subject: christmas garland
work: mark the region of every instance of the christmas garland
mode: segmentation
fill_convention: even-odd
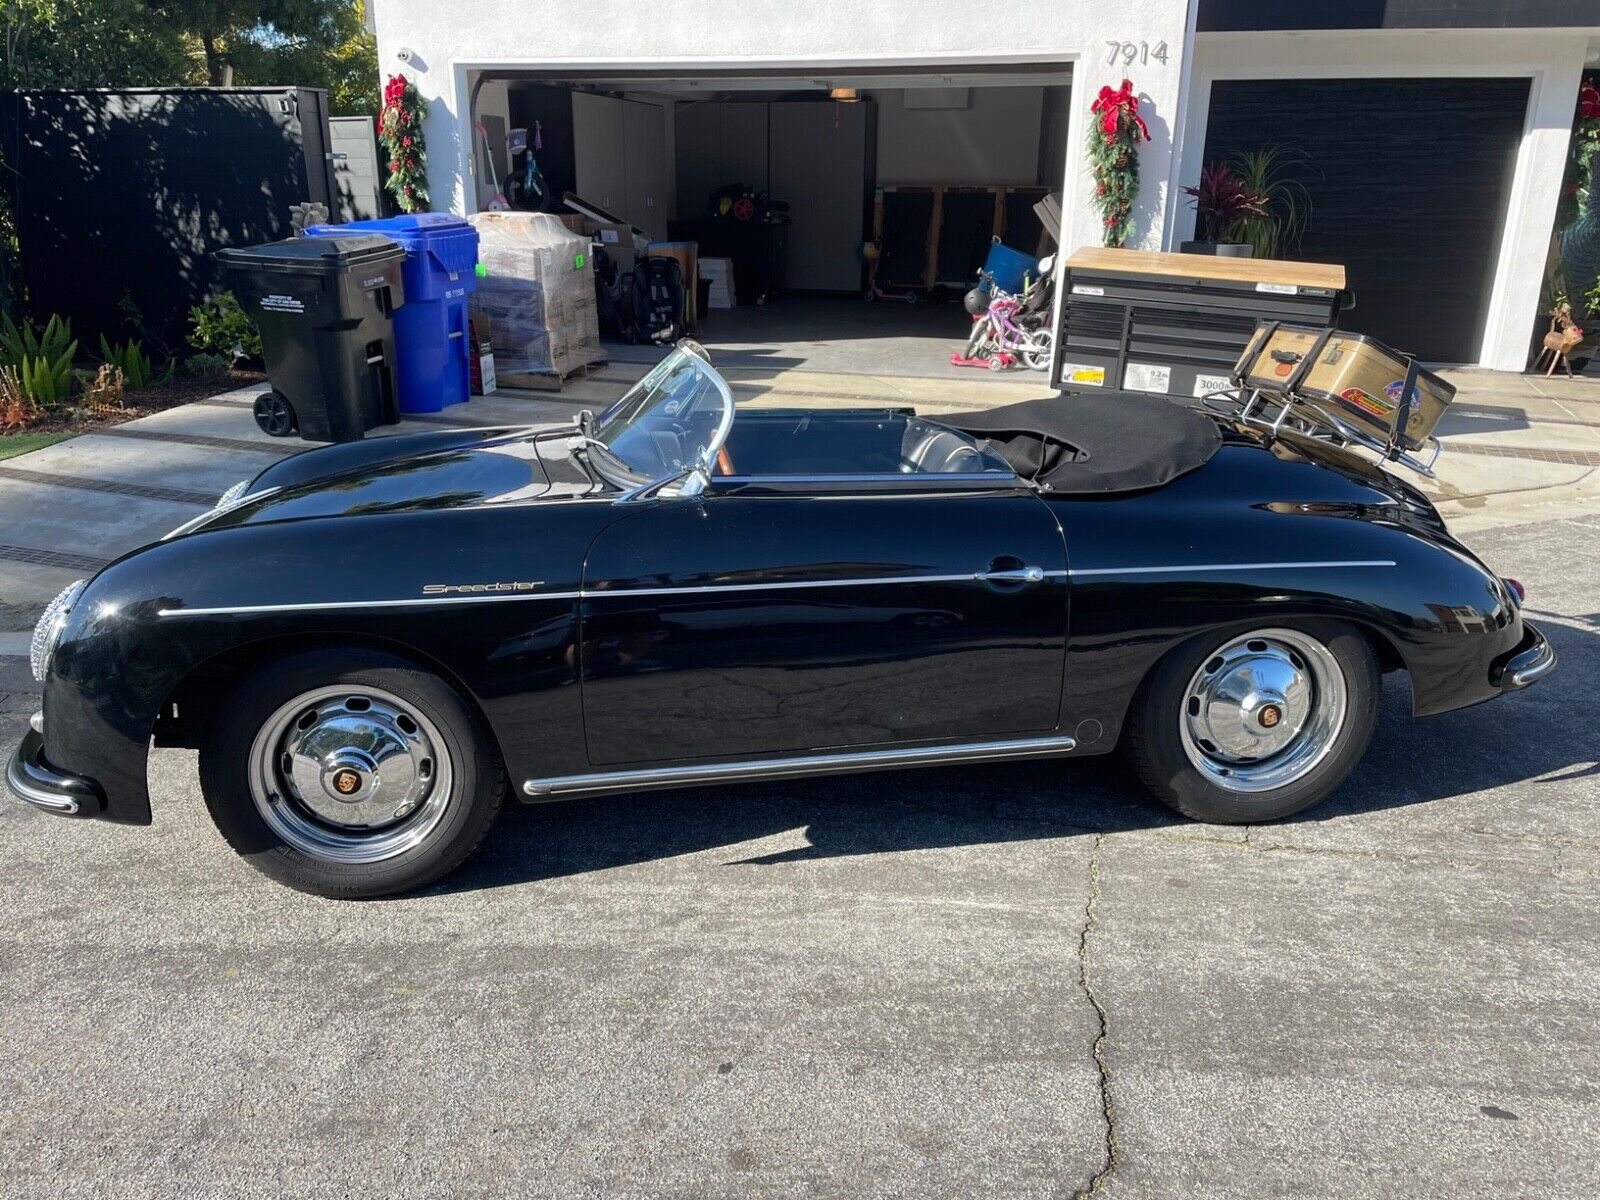
[[[378,136],[389,159],[386,185],[403,212],[427,211],[429,205],[425,165],[425,149],[422,128],[428,105],[414,84],[401,74],[395,74],[385,84],[379,122]]]
[[[1090,110],[1100,118],[1088,135],[1088,154],[1094,181],[1094,202],[1103,219],[1103,245],[1110,247],[1122,247],[1130,233],[1133,204],[1139,188],[1138,140],[1150,141],[1149,129],[1138,113],[1138,101],[1129,80],[1124,79],[1118,91],[1103,85]]]

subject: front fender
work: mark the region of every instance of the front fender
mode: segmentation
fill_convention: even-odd
[[[148,825],[147,756],[153,729],[168,701],[191,674],[214,663],[251,661],[252,646],[382,644],[437,666],[475,702],[503,749],[514,778],[582,770],[581,710],[576,676],[577,602],[584,553],[595,532],[616,515],[609,503],[566,503],[317,519],[202,531],[147,547],[116,562],[96,576],[72,611],[53,658],[44,696],[46,743],[51,763],[96,782],[106,795],[106,820]],[[504,582],[531,585],[525,590],[438,594],[430,586]]]

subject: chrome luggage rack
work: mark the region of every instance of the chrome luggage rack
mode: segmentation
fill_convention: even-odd
[[[1200,404],[1210,411],[1222,412],[1238,421],[1276,434],[1287,429],[1303,435],[1347,447],[1357,447],[1378,455],[1382,460],[1394,462],[1431,479],[1435,477],[1434,467],[1443,450],[1437,437],[1429,435],[1420,451],[1409,450],[1400,444],[1398,428],[1385,440],[1381,440],[1343,420],[1320,405],[1303,397],[1287,393],[1270,393],[1236,384],[1235,389],[1210,393],[1200,399]],[[1403,405],[1398,416],[1403,417],[1406,410]]]

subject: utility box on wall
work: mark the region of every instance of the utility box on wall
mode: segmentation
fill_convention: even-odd
[[[333,181],[326,92],[299,88],[172,89],[19,91],[0,95],[0,147],[4,181],[18,238],[20,283],[30,312],[39,318],[54,312],[72,319],[74,335],[88,345],[101,333],[116,339],[140,335],[182,349],[190,306],[224,283],[213,257],[217,249],[274,241],[291,235],[290,206],[315,201],[338,213],[338,191]]]

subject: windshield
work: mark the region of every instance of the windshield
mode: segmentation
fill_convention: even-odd
[[[697,466],[709,474],[726,440],[733,421],[734,405],[728,385],[711,367],[698,345],[685,341],[599,417],[593,434],[616,459],[642,478],[653,481]]]

